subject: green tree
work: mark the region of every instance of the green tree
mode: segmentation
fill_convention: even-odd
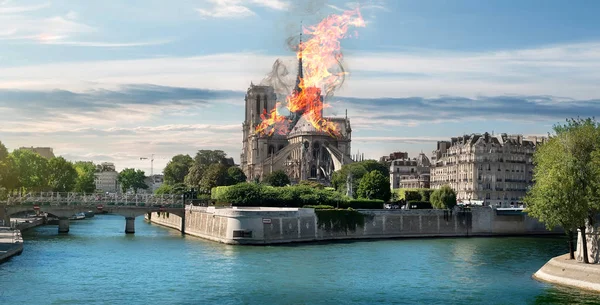
[[[7,149],[4,144],[0,141],[0,162],[8,158],[9,154]]]
[[[373,199],[379,199],[387,201],[391,198],[391,191],[389,182],[389,178],[384,176],[379,170],[374,170],[364,175],[360,181],[357,192],[358,198]]]
[[[178,183],[183,183],[185,178],[188,174],[190,169],[194,164],[194,160],[188,155],[179,154],[173,157],[171,161],[169,161],[163,171],[165,184],[174,185]]]
[[[370,171],[376,170],[386,177],[389,177],[390,173],[389,172],[389,167],[385,163],[379,162],[375,160],[364,160],[357,163],[360,164],[364,167],[367,172],[372,172]]]
[[[557,135],[550,137],[548,142],[537,149],[534,155],[534,186],[529,190],[525,200],[528,213],[543,222],[549,229],[560,225],[568,235],[570,256],[574,259],[572,239],[574,230],[581,229],[582,239],[586,240],[586,227],[593,224],[593,218],[598,210],[598,203],[600,163],[596,163],[594,159],[600,149],[600,130],[598,125],[593,119],[570,119],[563,125],[555,125],[554,130]],[[583,246],[584,261],[588,263],[587,245],[584,241]]]
[[[93,193],[96,188],[95,181],[96,177],[95,176],[96,166],[92,162],[86,161],[79,161],[75,162],[74,166],[77,173],[77,176],[75,184],[75,192],[84,193]]]
[[[9,155],[4,159],[0,161],[0,188],[3,188],[7,194],[12,192],[19,187],[19,178],[14,157],[15,156]]]
[[[159,195],[164,194],[173,194],[180,195],[184,193],[187,189],[186,185],[182,183],[178,183],[174,185],[163,184],[158,188],[155,190],[155,194]]]
[[[200,183],[203,177],[205,172],[211,164],[217,163],[227,165],[226,155],[223,151],[219,150],[199,150],[194,158],[194,162],[184,180],[186,184],[191,187],[200,187]]]
[[[348,175],[352,174],[352,186],[353,192],[352,196],[356,198],[356,194],[360,181],[364,175],[368,173],[363,164],[359,162],[344,165],[341,169],[333,173],[332,178],[332,186],[338,191],[344,194],[348,193],[347,192],[347,183]]]
[[[437,209],[452,209],[457,203],[457,196],[454,190],[448,185],[444,185],[439,189],[434,190],[430,197],[430,201],[432,206]]]
[[[49,185],[54,192],[68,192],[72,191],[75,187],[78,174],[75,168],[72,163],[67,161],[62,157],[56,157],[49,160]]]
[[[291,183],[289,178],[287,174],[282,170],[276,170],[278,171],[274,171],[266,176],[263,181],[264,182],[272,186],[279,187],[285,186],[290,184]]]
[[[213,163],[208,167],[203,176],[199,184],[199,189],[201,193],[208,194],[210,193],[212,188],[218,186],[223,186],[227,184],[228,180],[228,169],[226,165],[219,163]]]
[[[307,180],[304,180],[300,181],[299,185],[304,186],[308,186],[308,187],[321,190],[325,188],[325,185],[322,184],[316,181]]]
[[[233,166],[227,169],[227,174],[228,178],[227,185],[234,185],[239,183],[246,182],[247,178],[247,177],[244,173],[239,167]]]
[[[121,186],[122,192],[125,193],[130,189],[134,190],[134,194],[137,194],[138,189],[148,189],[149,187],[145,182],[145,175],[144,171],[140,170],[136,170],[132,168],[124,168],[119,174],[117,179]]]
[[[42,191],[48,188],[49,169],[48,168],[48,160],[38,154],[28,150],[16,150],[12,153],[15,163],[15,167],[18,178],[18,186],[27,191]]]

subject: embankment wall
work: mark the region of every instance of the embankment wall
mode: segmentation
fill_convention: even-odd
[[[359,227],[354,231],[335,232],[319,228],[318,219],[313,209],[291,208],[230,208],[198,207],[187,206],[185,216],[185,233],[195,236],[228,244],[268,244],[345,239],[415,237],[445,237],[546,234],[558,234],[559,230],[547,231],[542,224],[524,214],[514,215],[497,215],[496,210],[485,207],[464,211],[456,210],[450,213],[442,210],[360,210],[368,216],[363,227]],[[150,222],[181,230],[182,226],[182,218],[172,214],[168,215],[164,213],[151,213]]]

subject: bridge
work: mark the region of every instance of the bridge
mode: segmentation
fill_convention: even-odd
[[[150,216],[152,212],[171,213],[179,216],[185,219],[185,212],[184,199],[182,195],[125,194],[91,194],[71,193],[39,192],[10,197],[4,201],[0,201],[0,218],[5,224],[10,222],[10,216],[19,213],[26,212],[45,213],[58,217],[58,233],[69,233],[69,218],[75,214],[89,211],[116,214],[124,216],[126,220],[124,233],[131,234],[135,233],[135,218],[146,214]],[[186,228],[181,227],[182,235]],[[185,222],[181,222],[183,227]]]

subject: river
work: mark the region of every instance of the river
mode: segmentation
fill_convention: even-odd
[[[556,287],[533,280],[530,276],[549,259],[565,251],[565,240],[555,237],[533,238],[466,238],[412,239],[281,246],[229,246],[182,235],[177,231],[144,222],[143,217],[136,218],[136,235],[124,235],[125,220],[122,216],[99,215],[91,219],[72,222],[68,235],[58,235],[56,226],[39,227],[24,232],[25,249],[22,255],[0,265],[0,304],[285,304],[600,304],[600,295]]]

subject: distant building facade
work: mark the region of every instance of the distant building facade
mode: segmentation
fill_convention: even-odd
[[[115,193],[119,192],[119,187],[117,179],[118,177],[118,172],[117,172],[114,164],[109,162],[104,162],[97,165],[96,168],[95,178],[96,190],[98,192],[102,192]]]
[[[486,133],[482,134],[474,134],[451,138],[451,141],[441,141],[437,143],[437,149],[432,153],[431,182],[431,188],[439,188],[444,185],[448,185],[456,191],[458,202],[483,201],[485,205],[490,205],[506,207],[520,204],[532,182],[533,168],[533,155],[537,146],[547,140],[543,137],[529,137],[525,138],[521,135],[508,135],[504,133],[496,136]]]
[[[38,154],[47,159],[50,159],[55,157],[54,153],[53,152],[53,148],[49,147],[22,147],[18,149],[31,151]]]
[[[408,159],[408,153],[406,152],[394,152],[387,156],[382,156],[379,161],[382,163],[386,163],[389,165],[393,160],[404,159]]]
[[[156,174],[145,178],[147,179],[145,179],[146,184],[150,187],[146,190],[143,190],[149,193],[154,193],[164,182],[164,175],[160,174]]]
[[[430,161],[424,153],[420,153],[418,157],[412,159],[408,158],[408,153],[403,153],[397,152],[390,155],[390,157],[401,157],[396,159],[388,161],[383,157],[379,160],[383,162],[390,162],[390,185],[391,189],[408,188],[430,188],[430,168],[431,164]]]

